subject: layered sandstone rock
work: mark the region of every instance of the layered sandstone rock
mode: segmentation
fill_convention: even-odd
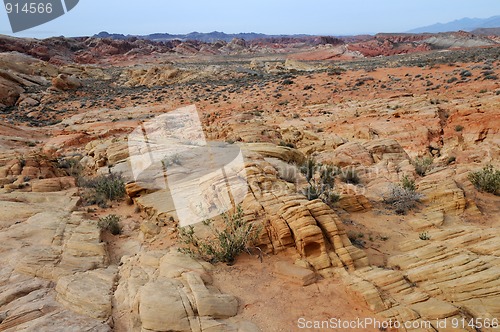
[[[118,285],[115,295],[118,314],[131,312],[126,321],[122,320],[119,327],[128,330],[135,330],[141,327],[145,330],[152,331],[210,331],[214,329],[221,331],[231,331],[236,328],[245,331],[257,331],[256,327],[248,322],[226,319],[237,315],[238,301],[234,296],[219,293],[210,283],[209,272],[211,268],[209,264],[196,261],[189,257],[173,251],[165,251],[145,252],[138,256],[130,257],[124,257],[123,264],[120,268],[119,276],[122,281]]]

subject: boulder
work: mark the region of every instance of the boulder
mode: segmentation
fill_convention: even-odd
[[[141,287],[138,294],[139,298],[139,303],[138,310],[143,329],[155,331],[171,331],[186,332],[191,331],[189,318],[185,308],[189,304],[181,295],[178,289],[183,285],[178,281],[166,278],[161,278],[156,281],[147,283],[145,286]]]
[[[315,273],[309,269],[298,266],[287,262],[282,261],[275,263],[274,270],[277,274],[292,282],[297,283],[302,286],[307,286],[315,282],[317,278]]]
[[[58,292],[57,299],[68,308],[79,313],[93,318],[105,320],[112,314],[112,306],[111,302],[117,269],[110,267],[106,269],[99,269],[62,277],[58,281],[55,290]]]
[[[80,88],[82,85],[81,81],[77,78],[73,76],[65,74],[59,74],[59,75],[53,78],[52,81],[52,87],[56,89],[57,90],[64,90],[62,91],[70,90],[74,90]]]

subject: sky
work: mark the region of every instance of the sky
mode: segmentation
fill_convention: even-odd
[[[291,0],[256,0],[246,3],[235,0],[205,0],[201,1],[189,0],[180,1],[162,0],[143,0],[139,1],[119,0],[80,0],[79,4],[71,11],[52,21],[25,31],[13,34],[4,8],[0,8],[0,33],[20,37],[44,38],[54,36],[88,36],[103,32],[141,35],[160,32],[161,33],[183,34],[195,31],[200,32],[222,31],[227,33],[254,32],[269,34],[353,35],[357,34],[385,32],[404,32],[411,29],[436,23],[444,23],[465,17],[478,18],[485,18],[500,14],[500,0],[494,0],[311,0],[307,1]]]

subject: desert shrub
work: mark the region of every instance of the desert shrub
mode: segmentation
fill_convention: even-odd
[[[423,232],[419,234],[419,239],[424,240],[429,240],[431,239],[427,232]]]
[[[346,171],[342,171],[340,175],[340,178],[343,182],[351,184],[358,184],[360,183],[360,179],[355,169],[351,168],[348,168]]]
[[[194,227],[190,225],[186,227],[179,228],[179,240],[184,246],[179,251],[212,263],[223,262],[229,265],[233,264],[237,255],[246,250],[257,240],[262,229],[253,223],[243,221],[243,209],[239,205],[234,214],[222,214],[224,224],[221,230],[216,227],[212,219],[206,220],[202,223],[210,228],[210,236],[206,238],[201,238],[195,234]]]
[[[80,187],[86,188],[82,197],[87,205],[97,204],[101,207],[106,207],[108,199],[112,201],[122,198],[125,194],[125,182],[120,174],[111,173],[106,175],[101,175],[94,178],[79,178],[78,183]]]
[[[410,210],[415,207],[418,201],[423,198],[423,194],[417,192],[407,187],[405,188],[403,184],[399,185],[393,185],[388,195],[389,196],[384,197],[384,202],[389,205],[393,207],[396,213],[401,214],[406,214]]]
[[[416,173],[421,176],[424,176],[431,167],[433,161],[432,158],[426,157],[422,158],[415,158],[412,162],[412,163],[415,168]]]
[[[450,84],[455,82],[459,80],[458,79],[457,77],[453,77],[449,79],[448,78],[447,83],[448,83]]]
[[[455,156],[451,156],[449,157],[448,157],[446,162],[448,165],[456,161],[456,157]]]
[[[330,206],[331,206],[336,203],[340,200],[341,196],[332,190],[328,190],[328,191],[323,192],[321,196],[319,197],[321,198],[323,202]]]
[[[66,171],[67,175],[72,176],[78,178],[81,174],[83,170],[83,166],[80,163],[79,159],[75,158],[62,158],[57,160],[57,167]]]
[[[114,235],[118,235],[122,233],[120,222],[120,217],[114,214],[110,214],[105,217],[101,217],[98,222],[98,226],[101,230],[108,231],[112,234]]]
[[[329,68],[328,71],[328,75],[331,76],[336,75],[340,75],[346,71],[346,70],[340,67],[335,67],[333,68]]]
[[[302,192],[309,200],[320,199],[326,204],[331,206],[332,205],[340,200],[340,196],[334,192],[334,186],[336,171],[332,166],[318,164],[312,159],[307,159],[303,165],[299,167],[300,172],[305,175],[308,185]]]
[[[498,80],[498,76],[495,74],[488,74],[490,75],[485,75],[484,78],[484,80]]]
[[[17,159],[19,164],[21,168],[25,167],[26,163],[26,160],[24,156],[19,156]]]
[[[459,132],[463,131],[464,127],[461,125],[456,125],[455,127],[455,131],[458,132]]]
[[[464,70],[460,72],[460,76],[463,78],[467,77],[471,77],[472,75],[472,73],[468,70]]]
[[[404,175],[401,181],[401,185],[404,189],[412,191],[414,191],[416,190],[415,181],[411,179],[406,175]]]
[[[96,205],[102,208],[107,208],[108,206],[108,200],[105,196],[104,194],[96,192],[93,188],[85,188],[80,194],[81,197],[83,201],[83,205],[88,206],[92,205]]]
[[[310,183],[307,188],[303,189],[302,192],[307,198],[308,200],[312,200],[317,199],[319,198],[321,194],[321,190],[319,186],[318,185],[314,183]]]
[[[309,157],[299,168],[300,172],[305,176],[307,181],[310,183],[314,176],[316,169],[317,165],[314,159],[310,158]]]
[[[491,164],[483,167],[483,169],[478,171],[469,173],[468,178],[474,185],[478,190],[483,191],[497,195],[500,195],[500,170],[495,170]]]
[[[352,244],[357,247],[360,248],[365,248],[365,244],[366,244],[364,240],[362,240],[364,237],[364,235],[365,234],[352,231],[348,231],[347,234],[348,237],[351,243]]]

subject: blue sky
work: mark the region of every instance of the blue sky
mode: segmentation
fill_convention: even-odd
[[[385,32],[402,32],[418,27],[440,22],[443,23],[465,17],[474,17],[485,18],[500,14],[500,0],[349,0],[345,1],[323,0],[298,1],[294,0],[255,0],[244,4],[235,0],[205,0],[201,1],[189,0],[180,1],[156,0],[131,1],[125,0],[80,0],[79,4],[71,11],[63,16],[40,26],[16,34],[12,34],[5,10],[0,7],[0,33],[23,37],[45,38],[51,36],[79,36],[92,35],[101,31],[128,34],[146,34],[158,32],[177,33],[223,31],[228,33],[249,32],[259,32],[269,34],[307,34],[340,35]]]

